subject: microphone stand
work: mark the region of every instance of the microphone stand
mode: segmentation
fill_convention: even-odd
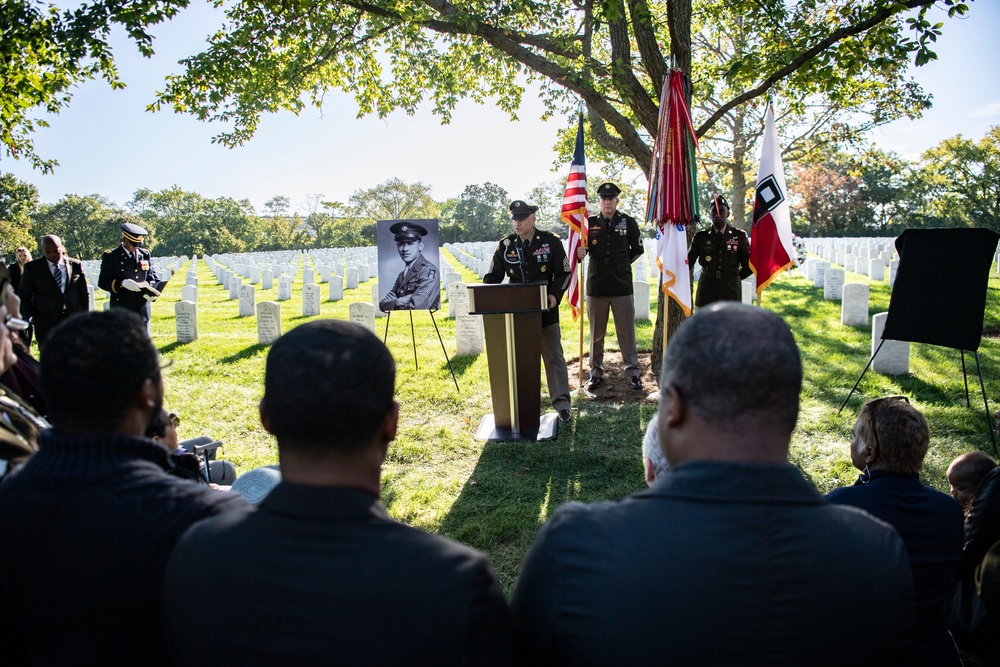
[[[516,250],[519,261],[519,267],[522,280],[522,283],[527,283],[526,275],[524,268],[524,262],[523,243],[522,239],[518,237],[515,243]]]

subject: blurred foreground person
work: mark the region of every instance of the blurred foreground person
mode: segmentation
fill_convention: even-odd
[[[828,505],[786,457],[797,417],[803,370],[795,341],[784,321],[766,310],[727,303],[707,306],[685,322],[671,340],[662,366],[658,437],[671,469],[648,489],[616,502],[563,504],[541,530],[526,559],[511,599],[515,622],[530,663],[550,665],[635,665],[644,664],[782,666],[903,665],[913,636],[912,580],[901,540],[891,527],[858,510]]]
[[[260,416],[263,427],[277,438],[282,480],[255,509],[200,522],[182,537],[168,565],[163,610],[171,652],[177,665],[427,665],[508,665],[516,663],[511,623],[503,594],[488,557],[467,547],[391,520],[379,499],[381,467],[397,430],[400,408],[394,397],[395,365],[390,353],[374,334],[353,323],[328,319],[302,324],[278,338],[268,354]],[[212,616],[210,633],[198,621],[205,608],[205,582],[211,582],[211,596],[227,602],[224,612]],[[335,425],[322,416],[338,415]]]
[[[7,650],[23,650],[34,665],[164,665],[168,663],[160,615],[163,574],[168,554],[183,531],[198,519],[246,504],[237,494],[223,494],[169,475],[167,450],[143,437],[150,419],[160,409],[163,398],[159,359],[139,317],[122,309],[76,315],[53,329],[41,361],[41,380],[53,428],[40,434],[39,451],[0,484],[0,615],[6,610],[17,622],[0,625],[0,644]]]
[[[914,578],[916,613],[915,641],[909,665],[944,666],[961,666],[957,648],[948,630],[946,609],[953,589],[953,581],[962,549],[962,509],[956,500],[921,483],[918,476],[930,443],[929,427],[923,414],[911,406],[905,397],[895,396],[869,401],[863,405],[854,428],[850,448],[852,464],[863,473],[854,485],[835,489],[825,496],[830,502],[860,508],[893,526],[905,543]]]

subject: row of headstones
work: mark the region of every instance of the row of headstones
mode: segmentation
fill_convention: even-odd
[[[867,238],[812,238],[804,239],[806,250],[813,255],[818,256],[819,260],[806,260],[805,265],[812,261],[823,261],[843,267],[846,271],[868,276],[872,281],[884,281],[888,272],[890,286],[894,281],[898,260],[891,239],[879,237]]]
[[[175,272],[179,269],[182,263],[188,259],[185,257],[152,257],[151,263],[158,278],[162,281],[170,280]],[[98,282],[102,260],[85,260],[81,262],[83,269],[86,282],[94,289],[98,288]]]
[[[822,287],[824,300],[841,301],[841,324],[845,326],[867,326],[869,322],[870,300],[870,285],[862,282],[844,282],[846,269],[833,267],[829,261],[813,259],[808,259],[800,268],[808,279],[813,280],[814,287]],[[878,313],[871,317],[872,333],[871,354],[879,353],[872,361],[872,370],[887,375],[901,375],[909,373],[909,358],[910,346],[908,342],[887,340],[879,347],[887,313]],[[871,280],[884,280],[883,276],[876,273],[875,269],[881,269],[882,257],[870,258]],[[898,262],[890,260],[889,285],[894,284]]]

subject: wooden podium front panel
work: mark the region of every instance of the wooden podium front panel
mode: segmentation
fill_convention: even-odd
[[[540,423],[540,369],[541,355],[540,346],[541,312],[519,312],[515,314],[484,314],[484,321],[494,418],[497,427],[515,432],[537,431]]]

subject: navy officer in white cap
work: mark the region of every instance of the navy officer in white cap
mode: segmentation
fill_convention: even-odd
[[[160,282],[152,265],[150,252],[142,247],[144,237],[148,234],[145,229],[133,223],[121,222],[122,234],[121,245],[112,250],[106,250],[103,257],[97,286],[110,293],[110,307],[125,308],[136,313],[146,321],[148,327],[151,316],[150,303],[158,297],[164,283]]]
[[[440,306],[440,287],[437,268],[423,257],[423,238],[428,232],[426,228],[411,221],[401,221],[390,226],[390,232],[394,234],[397,250],[405,265],[396,280],[392,288],[380,301],[379,306],[382,311],[387,312],[393,310],[437,310]]]
[[[561,343],[558,305],[568,286],[570,275],[569,264],[562,242],[555,234],[535,228],[537,206],[532,206],[521,200],[515,200],[510,207],[515,232],[501,240],[494,254],[489,271],[482,280],[487,284],[501,283],[506,275],[511,283],[547,282],[549,309],[542,314],[541,354],[545,369],[550,398],[560,422],[565,423],[571,420],[568,372]]]

